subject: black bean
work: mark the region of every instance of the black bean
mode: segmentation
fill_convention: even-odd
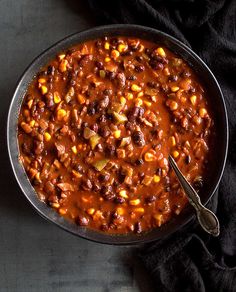
[[[106,73],[106,74],[111,81],[115,79],[116,77],[116,73],[114,72],[109,71],[107,72]]]
[[[146,55],[150,55],[151,54],[151,50],[149,48],[145,48],[145,53]]]
[[[156,196],[152,195],[148,196],[145,200],[145,202],[149,204],[150,203],[154,203],[152,202],[156,201]]]
[[[90,116],[95,114],[97,110],[97,103],[98,102],[94,101],[88,105],[87,112]]]
[[[132,108],[131,109],[128,114],[128,118],[129,122],[133,123],[133,121],[134,123],[139,115],[140,107],[135,106]]]
[[[54,75],[55,71],[55,67],[50,65],[49,65],[47,69],[47,74],[50,75]]]
[[[108,173],[104,174],[100,174],[98,178],[100,180],[98,181],[105,182],[109,181],[110,177],[110,174]]]
[[[98,69],[103,69],[104,68],[104,64],[102,62],[98,61],[97,62],[96,60],[95,65]]]
[[[168,79],[169,81],[174,82],[178,80],[178,76],[176,75],[170,75]]]
[[[132,56],[133,54],[134,53],[130,50],[125,51],[127,52],[123,52],[119,55],[124,56]]]
[[[84,190],[88,191],[92,189],[93,186],[91,180],[89,179],[83,179],[81,182],[81,186]]]
[[[132,137],[133,141],[136,145],[141,147],[145,145],[145,141],[143,133],[140,131],[134,131],[132,135]]]
[[[141,159],[137,159],[135,162],[136,165],[138,166],[143,164],[145,162]]]
[[[104,138],[108,137],[109,136],[111,132],[108,126],[101,126],[99,129],[99,134]]]
[[[136,56],[135,58],[138,62],[142,62],[143,61],[143,57],[141,56]]]
[[[135,67],[135,71],[139,73],[144,71],[145,69],[146,68],[142,65],[136,65]]]
[[[87,55],[83,55],[79,61],[78,64],[79,62],[79,66],[83,67],[85,65],[94,58],[93,57],[93,56],[89,54],[85,54]]]
[[[96,192],[100,192],[101,188],[101,186],[99,184],[95,183],[94,182],[93,191]]]
[[[89,219],[85,217],[81,216],[80,216],[76,218],[76,223],[81,226],[87,226],[89,222]]]
[[[135,127],[135,124],[130,122],[127,122],[125,126],[127,130],[133,131]]]
[[[104,114],[100,116],[97,120],[99,123],[105,123],[107,121],[106,114],[105,116]]]
[[[159,83],[152,81],[151,82],[147,82],[147,86],[151,88],[158,89],[160,85]]]
[[[164,66],[163,65],[162,63],[155,60],[156,59],[151,59],[149,62],[149,64],[153,70],[162,70]]]
[[[101,188],[101,192],[100,190],[102,197],[103,195],[104,199],[111,201],[112,200],[116,197],[113,191],[113,190],[112,186],[102,186]]]
[[[111,157],[115,155],[115,151],[116,149],[114,145],[107,145],[105,148],[105,156],[107,157]]]
[[[137,77],[133,75],[129,76],[128,75],[127,80],[133,81],[137,79]]]
[[[83,168],[80,164],[76,163],[73,168],[75,169],[73,170],[76,170],[78,172],[82,172],[83,170]]]
[[[116,197],[114,201],[114,202],[118,204],[122,204],[126,201],[125,200],[123,197]]]
[[[186,164],[190,164],[191,160],[191,156],[189,155],[188,154],[185,158],[185,162]]]

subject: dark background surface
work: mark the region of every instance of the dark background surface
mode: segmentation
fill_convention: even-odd
[[[98,292],[117,291],[121,292],[132,291],[141,291],[150,292],[154,290],[148,276],[134,255],[137,250],[133,247],[117,247],[98,244],[81,239],[71,235],[47,222],[38,215],[31,207],[22,194],[16,182],[10,167],[6,145],[6,121],[8,108],[18,79],[31,61],[42,51],[69,34],[89,28],[95,25],[93,17],[90,13],[85,1],[47,0],[39,0],[35,1],[27,0],[0,0],[0,7],[0,133],[0,291],[18,291],[22,292],[33,291],[81,291]]]

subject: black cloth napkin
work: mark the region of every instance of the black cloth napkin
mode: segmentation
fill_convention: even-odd
[[[118,23],[129,23],[149,26],[165,32],[177,38],[192,48],[209,66],[219,81],[225,97],[229,116],[230,134],[229,153],[225,172],[217,194],[213,198],[208,207],[217,212],[221,225],[221,235],[217,238],[213,238],[204,233],[195,220],[186,227],[165,239],[146,246],[141,250],[140,255],[146,267],[152,275],[156,284],[155,291],[196,291],[227,292],[236,291],[236,94],[236,0],[227,1],[223,0],[155,0],[116,0],[112,1],[98,0],[89,0],[90,6],[96,15],[99,24]]]

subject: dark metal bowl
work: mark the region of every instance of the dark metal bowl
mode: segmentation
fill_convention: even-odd
[[[82,32],[74,34],[57,43],[45,51],[33,61],[23,74],[16,88],[9,110],[7,125],[7,138],[9,155],[12,167],[17,181],[21,189],[26,197],[41,216],[57,225],[67,231],[81,237],[98,242],[103,243],[120,245],[150,242],[164,237],[179,229],[193,218],[194,212],[191,207],[186,207],[181,214],[159,228],[154,229],[148,232],[138,235],[133,234],[123,235],[111,235],[78,226],[59,215],[51,208],[39,200],[23,168],[18,159],[19,155],[19,150],[17,138],[17,130],[18,116],[23,98],[28,86],[37,72],[61,51],[66,49],[76,44],[106,36],[126,36],[143,38],[160,44],[168,48],[187,61],[203,82],[207,91],[208,95],[212,100],[209,100],[213,109],[217,131],[217,144],[215,147],[215,164],[212,168],[209,182],[201,195],[202,201],[205,205],[216,191],[223,173],[227,154],[228,142],[228,122],[226,108],[222,92],[216,79],[205,63],[188,47],[176,39],[160,31],[146,27],[134,25],[125,25],[113,25],[98,27]]]

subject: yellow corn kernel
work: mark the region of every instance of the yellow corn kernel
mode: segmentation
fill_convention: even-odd
[[[156,49],[156,51],[158,54],[159,55],[164,58],[166,57],[166,54],[163,48],[161,47],[160,47]]]
[[[77,97],[77,99],[80,104],[84,104],[86,101],[85,97],[81,94],[78,94]]]
[[[57,112],[57,118],[60,122],[67,114],[66,110],[62,109],[59,109]]]
[[[139,213],[144,213],[144,208],[140,207],[133,209],[134,212]]]
[[[207,110],[204,108],[200,108],[199,113],[200,117],[203,118],[207,115]]]
[[[61,208],[60,207],[59,212],[61,215],[65,215],[67,212],[67,210],[63,208]]]
[[[115,50],[112,50],[111,52],[111,56],[113,59],[117,59],[120,55],[119,51]]]
[[[35,175],[35,179],[39,181],[40,181],[40,172],[39,172]]]
[[[179,89],[179,87],[177,86],[172,86],[171,89],[172,92],[177,92]]]
[[[63,59],[60,64],[59,67],[60,72],[62,72],[62,73],[66,71],[67,70],[67,66],[68,62],[66,59]]]
[[[46,133],[45,131],[44,136],[45,141],[47,141],[47,142],[51,140],[51,136],[47,131]]]
[[[144,101],[140,98],[136,98],[135,103],[136,106],[138,107],[142,106],[143,102]]]
[[[46,86],[42,85],[41,88],[41,92],[44,96],[48,91],[48,88]]]
[[[187,141],[189,140],[185,141],[185,147],[190,148],[191,147],[189,141]]]
[[[142,91],[137,94],[137,98],[139,98],[143,96],[144,94],[144,92]]]
[[[111,58],[107,57],[105,59],[106,64],[107,63],[111,61]]]
[[[106,76],[106,71],[105,70],[101,70],[99,71],[99,75],[101,78],[105,78]]]
[[[153,180],[156,184],[157,183],[160,182],[160,178],[161,179],[159,175],[154,175]]]
[[[155,214],[154,217],[156,219],[158,227],[159,226],[160,227],[162,223],[163,219],[163,215],[161,214]]]
[[[195,105],[197,100],[197,96],[196,95],[192,95],[190,98],[191,103],[194,105]]]
[[[118,51],[121,53],[126,51],[128,47],[126,44],[119,44],[118,47]]]
[[[120,98],[120,102],[123,106],[124,105],[126,104],[126,100],[125,97],[121,96]]]
[[[119,206],[116,210],[116,213],[119,215],[124,215],[125,211],[124,213],[124,208],[120,207]]]
[[[59,103],[61,102],[61,99],[59,94],[56,90],[53,95],[54,97],[54,103],[58,104]]]
[[[54,208],[59,208],[60,206],[60,204],[58,203],[53,203],[50,205]]]
[[[170,139],[171,146],[175,146],[176,144],[176,140],[174,136],[171,136]]]
[[[143,52],[144,48],[144,45],[140,44],[138,52]]]
[[[155,157],[153,153],[149,152],[146,152],[144,156],[144,160],[147,162],[151,162],[155,160],[156,157]]]
[[[119,192],[119,196],[123,197],[123,198],[127,199],[128,197],[126,190],[120,190]]]
[[[141,199],[133,199],[129,201],[129,204],[133,206],[135,206],[139,205],[141,201],[139,200]]]
[[[82,150],[83,146],[82,144],[78,144],[77,148],[80,150]]]
[[[31,109],[31,108],[33,104],[33,99],[29,100],[27,104],[29,109]]]
[[[58,58],[60,61],[65,58],[66,55],[65,54],[61,54],[57,56],[59,57]]]
[[[113,134],[116,139],[120,138],[121,134],[121,130],[117,130],[113,132]]]
[[[35,120],[31,120],[29,124],[31,126],[29,127],[34,127],[35,123]]]
[[[141,87],[136,84],[132,84],[131,86],[131,90],[135,92],[139,92],[143,89]]]
[[[169,76],[170,74],[169,68],[167,66],[166,69],[165,67],[163,71],[165,75],[165,76]]]
[[[175,101],[171,101],[170,104],[170,108],[172,111],[177,109],[178,107],[178,103]]]
[[[39,78],[38,82],[41,84],[42,84],[46,83],[46,79],[44,78]]]
[[[72,170],[72,174],[77,178],[81,178],[82,176],[82,174],[75,170]]]
[[[89,215],[93,215],[95,213],[95,209],[93,208],[89,208],[87,211],[87,212]]]
[[[77,148],[76,146],[72,146],[71,149],[74,154],[77,154],[78,153]]]
[[[132,100],[133,98],[133,94],[128,92],[126,95],[126,96],[128,100]]]
[[[172,156],[175,158],[177,158],[179,156],[179,152],[176,150],[172,152]]]
[[[108,50],[110,49],[110,44],[107,42],[105,42],[104,47],[107,51]]]
[[[153,104],[152,103],[148,101],[144,101],[144,104],[148,107],[149,107]]]

